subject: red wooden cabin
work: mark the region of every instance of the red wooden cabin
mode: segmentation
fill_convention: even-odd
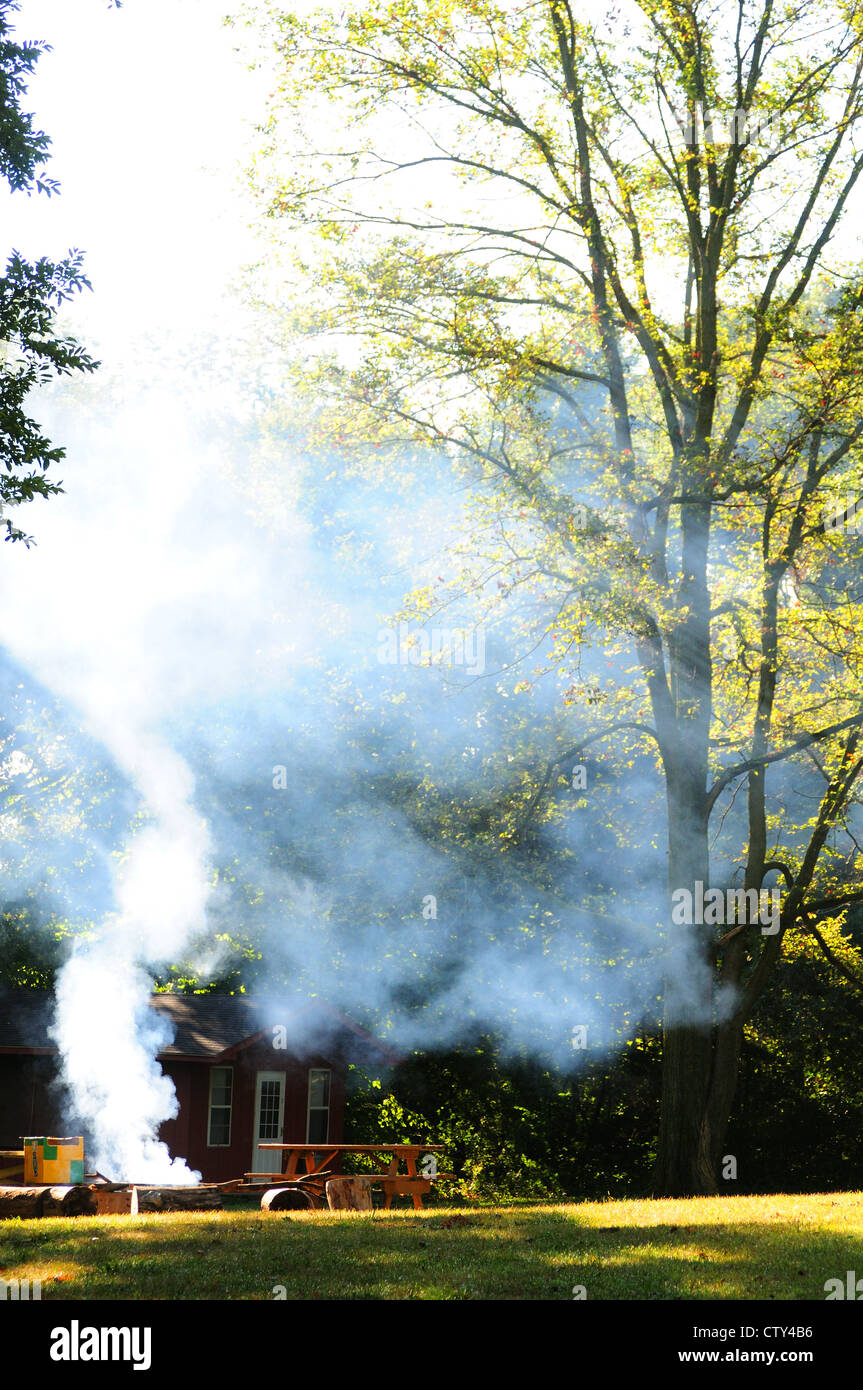
[[[345,1076],[348,1060],[395,1064],[399,1056],[341,1014],[317,1000],[303,1005],[239,995],[157,995],[151,996],[150,1005],[163,1018],[174,1038],[156,1054],[163,1070],[174,1081],[179,1107],[178,1117],[164,1124],[159,1133],[173,1155],[181,1157],[207,1181],[224,1181],[251,1171],[273,1171],[274,1156],[258,1150],[258,1142],[342,1142]],[[51,1015],[51,996],[42,991],[4,990],[0,992],[0,1149],[17,1147],[22,1134],[66,1133],[73,1118],[63,1113],[56,1094],[57,1051],[47,1031]],[[136,1174],[108,1174],[114,1177],[135,1181]]]

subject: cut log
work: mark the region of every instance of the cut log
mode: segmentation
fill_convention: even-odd
[[[112,1187],[110,1188],[96,1187],[92,1189],[98,1215],[122,1215],[131,1213],[132,1195],[131,1188]]]
[[[131,1214],[154,1212],[215,1210],[223,1207],[222,1194],[218,1186],[213,1185],[166,1187],[157,1187],[132,1185]]]
[[[95,1215],[98,1210],[97,1201],[89,1187],[79,1185],[55,1186],[44,1189],[42,1216],[64,1216]]]
[[[332,1177],[326,1183],[326,1196],[330,1210],[372,1211],[372,1185],[376,1179],[372,1176]]]
[[[300,1185],[285,1187],[271,1188],[261,1197],[261,1211],[310,1210],[316,1205],[314,1194]]]
[[[45,1186],[34,1186],[16,1185],[0,1187],[0,1219],[19,1217],[25,1219],[41,1217],[44,1195],[46,1190]]]

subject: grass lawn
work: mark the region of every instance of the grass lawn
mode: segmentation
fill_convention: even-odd
[[[6,1221],[0,1224],[0,1278],[41,1279],[43,1299],[225,1299],[270,1300],[281,1285],[287,1299],[513,1299],[573,1299],[573,1286],[584,1285],[590,1300],[825,1299],[824,1282],[854,1269],[863,1277],[863,1192],[646,1201],[614,1201],[533,1206],[376,1211],[370,1214],[272,1213],[239,1208],[216,1213]]]

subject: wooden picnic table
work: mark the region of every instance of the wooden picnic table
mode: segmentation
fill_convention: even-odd
[[[0,1182],[13,1181],[11,1182],[23,1181],[25,1173],[25,1151],[21,1149],[0,1149]]]
[[[444,1151],[445,1146],[432,1144],[388,1144],[368,1145],[304,1143],[267,1143],[258,1143],[258,1149],[280,1151],[284,1156],[283,1179],[302,1181],[310,1177],[315,1188],[314,1178],[321,1178],[331,1163],[342,1154],[362,1154],[372,1156],[380,1168],[380,1173],[372,1175],[384,1190],[384,1207],[389,1209],[393,1195],[411,1195],[415,1209],[422,1210],[422,1197],[431,1190],[432,1177],[417,1173],[417,1162],[420,1155]],[[304,1170],[297,1169],[301,1159],[304,1164]],[[402,1161],[406,1169],[401,1170]]]

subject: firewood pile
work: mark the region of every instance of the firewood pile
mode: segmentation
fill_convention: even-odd
[[[53,1216],[103,1215],[190,1211],[208,1211],[220,1209],[223,1205],[221,1188],[217,1185],[183,1186],[164,1186],[96,1182],[67,1185],[55,1185],[15,1183],[0,1187],[0,1220],[16,1217],[30,1219]]]
[[[63,1216],[93,1215],[97,1213],[97,1201],[91,1189],[83,1185],[54,1186],[42,1185],[30,1185],[24,1183],[0,1187],[0,1220],[16,1217],[31,1219],[50,1215]]]

